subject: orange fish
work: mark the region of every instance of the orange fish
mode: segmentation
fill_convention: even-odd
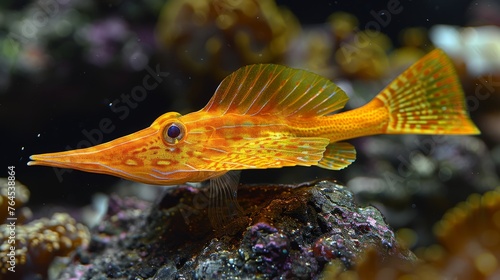
[[[234,201],[239,180],[233,170],[276,168],[287,166],[316,166],[333,170],[339,170],[351,164],[356,158],[355,148],[343,140],[375,134],[477,134],[481,133],[467,115],[463,92],[451,61],[441,50],[434,50],[413,65],[393,81],[371,101],[360,108],[337,114],[330,114],[343,108],[348,100],[347,95],[328,79],[307,71],[269,64],[252,65],[241,68],[224,79],[207,105],[199,111],[184,115],[174,112],[165,113],[154,121],[150,127],[112,141],[89,148],[31,156],[28,165],[42,165],[75,169],[91,172],[108,174],[143,183],[162,185],[172,185],[210,180],[210,190],[214,209],[224,208],[224,196]],[[225,211],[218,209],[209,213],[213,222]]]

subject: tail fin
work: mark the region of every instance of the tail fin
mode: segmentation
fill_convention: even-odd
[[[389,112],[389,121],[385,133],[392,134],[410,133],[421,134],[479,134],[480,132],[470,119],[466,110],[464,95],[456,73],[451,61],[442,50],[436,49],[418,61],[387,86],[376,98],[384,103]]]

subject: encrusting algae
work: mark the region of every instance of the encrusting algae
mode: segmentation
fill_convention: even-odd
[[[45,165],[107,174],[149,184],[169,185],[210,180],[212,205],[221,205],[222,210],[214,211],[218,217],[221,212],[233,213],[237,206],[228,207],[223,201],[234,203],[239,179],[234,170],[277,168],[288,166],[317,166],[332,170],[342,169],[354,162],[356,155],[355,147],[343,140],[377,134],[479,134],[478,130],[468,117],[462,90],[451,61],[441,50],[437,49],[428,54],[395,79],[370,102],[360,108],[337,114],[332,113],[343,108],[348,100],[347,95],[331,81],[314,73],[278,65],[266,64],[251,65],[241,68],[224,79],[207,105],[199,111],[184,115],[174,112],[167,113],[156,119],[150,127],[137,132],[94,147],[64,152],[33,155],[27,165]],[[212,217],[213,221],[221,219]]]

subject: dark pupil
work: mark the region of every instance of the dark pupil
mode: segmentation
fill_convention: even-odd
[[[167,133],[168,137],[173,138],[175,138],[179,136],[181,132],[180,128],[175,125],[171,125],[168,129]]]

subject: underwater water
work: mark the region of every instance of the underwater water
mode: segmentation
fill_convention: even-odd
[[[380,243],[375,251],[414,264],[417,258],[431,264],[430,277],[465,275],[492,279],[500,273],[498,190],[500,183],[500,30],[499,1],[320,1],[314,4],[283,1],[180,0],[172,1],[106,1],[49,0],[45,1],[4,1],[0,5],[0,114],[2,179],[2,240],[9,245],[9,234],[17,233],[16,272],[8,271],[10,257],[2,256],[1,279],[94,277],[125,278],[133,277],[184,278],[251,277],[336,278],[346,271],[355,271],[362,276],[365,268],[357,258],[367,252],[365,244]],[[30,155],[91,147],[147,128],[160,115],[173,111],[183,114],[199,110],[209,101],[221,80],[242,66],[261,63],[274,63],[314,72],[332,81],[345,91],[349,99],[344,110],[351,110],[367,103],[404,70],[435,48],[441,48],[452,59],[463,88],[468,112],[482,134],[473,136],[397,135],[377,135],[348,140],[356,149],[356,161],[344,169],[335,171],[313,167],[292,167],[241,171],[240,184],[257,184],[261,187],[242,186],[241,202],[247,215],[236,222],[233,231],[212,231],[207,215],[208,204],[206,196],[200,206],[184,208],[186,201],[196,204],[200,185],[185,186],[179,189],[145,185],[110,176],[60,168],[27,166]],[[127,244],[129,268],[115,260],[113,268],[106,271],[90,261],[120,251],[120,237]],[[294,186],[319,179],[332,180],[336,183],[306,184],[307,191],[275,191],[274,184]],[[449,264],[447,256],[461,256],[470,269],[444,271]],[[478,228],[461,239],[446,235],[463,228]],[[161,254],[183,248],[189,253],[169,259]],[[40,237],[45,228],[63,241]],[[268,198],[255,195],[256,190],[266,192],[266,188],[274,189]],[[159,227],[148,227],[143,236],[138,233],[145,221]],[[175,226],[180,239],[167,234],[170,225]],[[63,261],[49,267],[55,256],[67,256]],[[16,217],[16,229],[9,228],[9,217]],[[12,216],[7,208],[13,199],[16,208]],[[14,185],[16,189],[15,200],[7,188]],[[269,210],[269,216],[255,214],[263,209]],[[231,253],[230,246],[241,249],[236,255]],[[461,248],[468,244],[477,249],[471,251]],[[373,266],[383,269],[387,263],[380,262]],[[81,244],[84,248],[75,257],[74,252]],[[468,202],[450,211],[470,196]],[[204,259],[194,257],[204,250]],[[320,205],[341,205],[332,208]],[[322,213],[323,220],[314,217]]]

